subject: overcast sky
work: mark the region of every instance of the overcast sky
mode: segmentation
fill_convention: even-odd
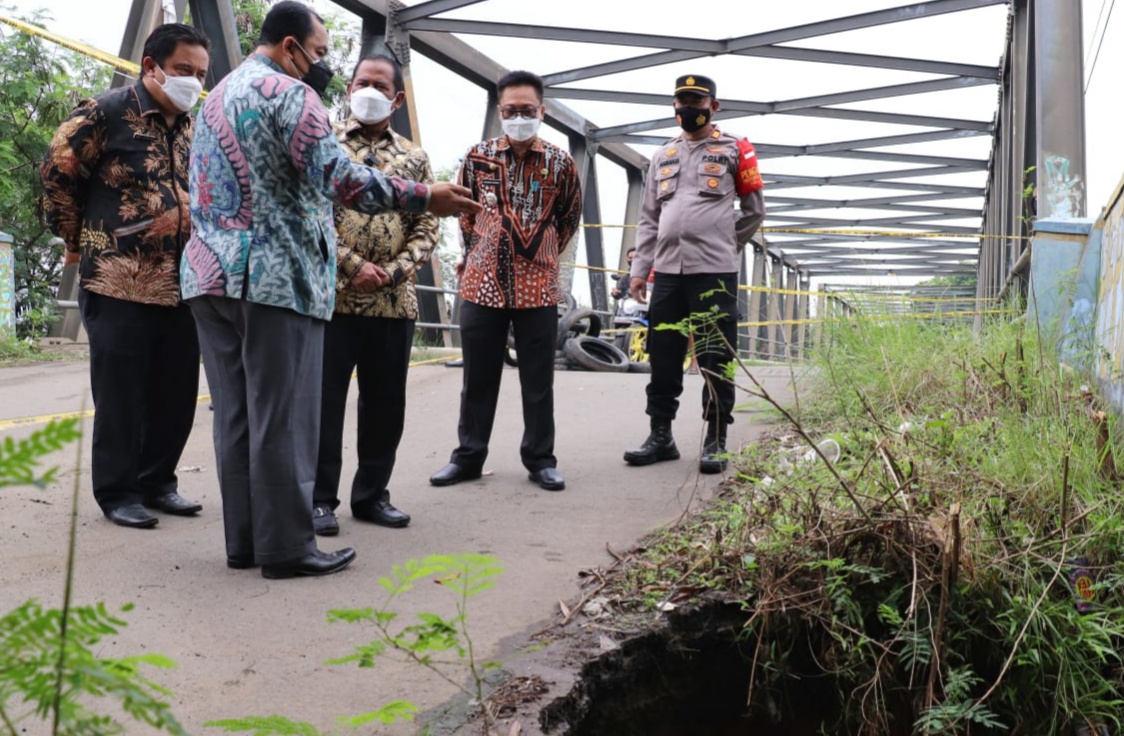
[[[682,3],[671,0],[570,0],[565,4],[511,0],[489,0],[442,17],[569,26],[718,39],[903,5],[907,0],[803,0],[779,3],[760,0],[710,0],[705,14],[687,29]],[[720,98],[771,101],[925,80],[934,76],[907,72],[740,57],[701,59],[576,83],[572,86],[670,94],[675,76],[687,73],[709,74],[717,80]],[[806,40],[796,45],[835,50],[903,56],[996,66],[1003,51],[1007,7],[999,6]],[[1118,133],[1121,110],[1118,75],[1124,70],[1124,8],[1108,23],[1086,100],[1089,214],[1096,217],[1124,174],[1124,148]],[[450,168],[481,135],[486,99],[484,91],[415,53],[411,65],[417,96],[422,142],[437,168]],[[465,37],[467,41],[508,68],[525,68],[544,74],[652,52],[643,49],[491,37]],[[799,145],[918,132],[921,128],[772,114],[727,122],[722,127],[757,142]],[[14,0],[19,13],[43,7],[53,18],[51,29],[115,54],[132,0]],[[996,86],[985,86],[846,105],[853,108],[991,121],[997,106]],[[834,175],[908,167],[904,165],[818,157],[763,160],[763,170],[804,175]],[[665,116],[670,108],[568,100],[569,105],[601,127]],[[599,167],[603,222],[623,222],[625,179],[619,168],[601,159]],[[991,139],[983,137],[895,147],[894,151],[987,159]],[[1083,0],[1087,75],[1111,0]],[[784,190],[785,195],[840,199],[879,196],[884,190],[833,187]],[[983,187],[987,173],[977,172],[931,179]],[[620,230],[606,230],[606,257],[612,262],[619,251]],[[548,130],[543,136],[565,146],[564,136]],[[314,0],[319,10],[337,10],[329,0]],[[978,202],[947,200],[951,206],[978,206]],[[948,223],[978,226],[978,220]],[[891,214],[880,210],[869,215],[885,217]],[[815,215],[839,216],[828,209]],[[647,156],[652,148],[639,148]]]

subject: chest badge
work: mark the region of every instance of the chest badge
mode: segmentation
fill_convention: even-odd
[[[704,165],[704,169],[705,173],[710,174],[721,174],[723,170],[722,166],[716,163],[708,163]]]
[[[718,179],[710,178],[707,183],[708,188],[712,189],[716,189],[719,185]]]
[[[667,191],[669,188],[669,182],[665,180],[660,185],[660,191]]]
[[[669,175],[673,172],[671,167],[666,167],[660,170],[660,175],[665,176]]]
[[[678,151],[677,147],[673,147],[666,150],[664,156],[669,157],[676,155]]]

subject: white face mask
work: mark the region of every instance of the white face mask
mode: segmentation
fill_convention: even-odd
[[[504,132],[511,140],[519,142],[527,141],[535,136],[539,130],[541,122],[538,117],[529,117],[518,116],[511,119],[501,119],[502,128]]]
[[[390,116],[393,110],[393,101],[387,98],[383,93],[372,87],[366,87],[352,92],[350,98],[350,107],[353,114],[360,123],[369,125],[382,122]]]
[[[162,68],[158,67],[165,77],[165,81],[160,86],[164,93],[175,108],[181,112],[187,112],[198,102],[203,90],[203,84],[199,79],[193,76],[169,76]]]

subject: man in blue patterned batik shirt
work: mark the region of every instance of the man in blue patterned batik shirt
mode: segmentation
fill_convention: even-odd
[[[190,164],[190,207],[193,230],[181,263],[182,288],[197,323],[207,377],[214,401],[214,439],[224,511],[228,565],[239,569],[261,564],[264,578],[331,574],[345,568],[356,556],[350,547],[328,554],[317,550],[313,529],[312,500],[319,436],[324,329],[333,312],[337,270],[332,201],[352,209],[373,213],[391,209],[445,216],[479,210],[464,188],[450,184],[427,185],[384,175],[376,169],[352,162],[337,140],[320,97],[333,76],[325,61],[329,39],[321,18],[303,3],[285,0],[272,6],[263,23],[257,51],[213,90],[199,113]]]

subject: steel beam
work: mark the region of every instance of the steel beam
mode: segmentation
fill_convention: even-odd
[[[453,34],[478,35],[528,39],[653,48],[670,48],[680,50],[701,52],[701,55],[723,54],[727,51],[725,42],[675,36],[666,36],[616,31],[605,31],[589,29],[496,22],[449,19],[421,18],[404,24],[409,30]]]
[[[368,14],[362,21],[360,41],[360,59],[372,54],[384,54],[396,59],[402,67],[406,98],[406,102],[391,114],[391,128],[417,145],[421,145],[419,122],[417,118],[412,79],[409,72],[410,50],[408,33],[383,16]],[[436,320],[427,317],[421,321],[432,322]]]
[[[396,22],[401,26],[405,26],[411,22],[423,18],[444,13],[481,2],[483,0],[430,0],[409,7],[396,10],[394,14]]]
[[[781,353],[783,334],[779,323],[783,314],[783,295],[778,292],[784,288],[784,265],[781,259],[773,258],[772,263],[770,286],[773,290],[769,293],[768,306],[768,320],[769,324],[767,329],[768,353],[770,358],[780,357]]]
[[[1080,218],[1086,215],[1086,169],[1082,24],[1081,3],[1070,0],[1034,0],[1038,153],[1037,213],[1039,218]]]
[[[884,99],[995,84],[995,79],[976,77],[958,77],[940,79],[847,91],[775,102],[772,107],[777,112],[852,103],[880,99]]]
[[[599,227],[585,227],[584,232],[584,242],[588,277],[593,310],[609,312],[608,290],[606,286],[605,262],[603,243],[603,230]],[[596,148],[587,147],[584,152],[587,158],[586,169],[582,188],[583,202],[582,216],[584,224],[598,226],[602,225],[597,170]]]
[[[363,16],[360,41],[360,59],[372,53],[386,54],[397,60],[402,68],[405,103],[392,113],[391,125],[395,131],[412,141],[415,145],[422,146],[421,136],[410,66],[410,34],[400,26],[394,17],[368,13]],[[417,293],[419,322],[427,324],[449,324],[444,295],[433,291],[422,290]],[[440,268],[434,266],[432,258],[417,269],[417,283],[422,286],[436,287],[443,286]],[[434,328],[422,329],[421,336],[426,344],[442,344],[446,347],[453,347],[454,336],[450,330]]]
[[[882,99],[990,84],[994,84],[994,79],[954,77],[945,79],[858,90],[840,93],[766,103],[743,101],[727,104],[714,116],[715,120],[743,117],[744,113],[757,114],[798,114],[814,109],[821,110],[816,117],[834,117],[855,119],[864,115],[864,111],[845,111],[837,115],[831,108],[824,112],[821,106]],[[598,138],[668,128],[677,125],[674,116],[668,116],[649,120],[603,128],[598,134]],[[990,134],[991,124],[974,124],[969,127],[954,129],[972,131],[978,134]],[[880,118],[878,122],[901,122],[891,119],[889,113],[873,114]],[[558,90],[552,90],[549,96],[564,97],[568,93],[557,94]],[[938,125],[937,119],[929,119],[922,124]],[[640,104],[654,104],[648,100],[649,95],[644,95],[645,102]],[[665,97],[663,103],[670,105],[670,100]],[[596,96],[585,94],[586,100]]]
[[[764,247],[753,243],[752,258],[752,277],[750,281],[750,285],[757,288],[749,292],[749,303],[747,315],[747,321],[766,321],[764,293],[760,289],[766,286],[766,264],[768,257]],[[762,326],[750,327],[750,353],[759,356],[765,352],[761,349]]]
[[[931,132],[879,137],[808,146],[809,153],[813,154],[840,151],[847,151],[864,148],[884,147],[979,136],[988,134],[983,131],[973,130],[957,130],[940,130]]]
[[[775,46],[770,45],[733,52],[740,55],[806,62],[831,64],[916,72],[941,75],[951,75],[989,78],[995,80],[999,78],[999,70],[994,67],[931,60],[863,54],[788,46]]]
[[[897,183],[888,180],[934,176],[971,171],[957,167],[932,167],[920,169],[909,169],[858,174],[821,177],[767,173],[764,178],[772,189],[790,188],[820,185],[843,185],[850,186],[863,185],[874,186],[875,181],[880,185],[885,184],[887,188],[896,188],[892,184]],[[928,185],[939,187],[941,185]]]
[[[133,0],[127,20],[119,53],[119,57],[138,63],[142,60],[144,42],[151,31],[162,22],[162,8],[159,0]],[[119,71],[115,71],[111,83],[112,88],[132,85],[136,79]]]
[[[431,32],[410,32],[411,48],[457,74],[485,89],[494,88],[495,82],[509,70],[459,39],[446,34]],[[578,133],[583,136],[598,128],[583,117],[559,102],[549,99],[544,101],[547,111],[547,122],[567,134]],[[624,167],[642,169],[647,166],[647,158],[626,145],[618,143],[605,143],[599,147],[599,154]],[[385,17],[390,11],[390,0],[332,0],[338,5],[363,17],[373,14],[379,14]]]
[[[549,86],[645,68],[722,53],[744,53],[752,49],[837,33],[978,8],[1007,2],[1007,0],[934,0],[927,2],[840,18],[731,39],[725,42],[723,49],[716,51],[687,50],[685,43],[658,44],[658,47],[672,50],[547,75],[543,81]],[[703,44],[708,42],[700,39],[690,39]]]
[[[206,88],[210,89],[240,64],[242,57],[236,22],[230,0],[188,0],[193,24],[211,40],[210,67],[208,71]]]
[[[488,90],[483,129],[483,140],[487,140],[499,137],[502,133],[502,125],[499,117],[498,108],[498,95],[494,88]]]
[[[792,324],[796,317],[799,294],[785,294],[783,306],[783,320],[787,323],[781,326],[781,331],[783,335],[784,349],[784,355],[787,360],[792,360],[794,356],[794,324]],[[798,271],[791,268],[784,269],[786,289],[794,291],[799,289],[800,281]]]
[[[622,235],[621,247],[618,262],[618,268],[622,270],[627,269],[627,251],[636,246],[639,219],[643,200],[645,182],[643,173],[629,168],[626,173],[628,184],[627,190],[624,222],[628,227],[624,228]]]

